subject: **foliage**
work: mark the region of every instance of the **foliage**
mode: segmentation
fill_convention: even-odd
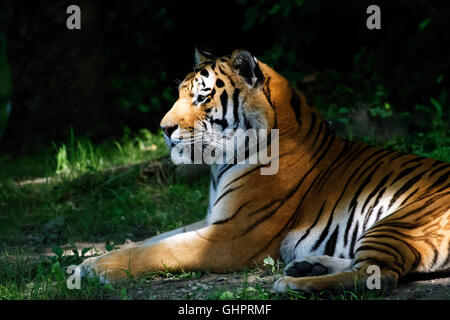
[[[0,31],[0,138],[5,130],[8,118],[11,111],[11,105],[10,96],[12,88],[10,73],[10,69],[8,64],[6,50],[6,37],[4,33]],[[0,21],[2,16],[0,12]]]
[[[371,2],[367,0],[343,4],[335,0],[287,0],[281,1],[259,0],[234,0],[212,14],[209,3],[193,5],[188,2],[137,1],[107,3],[107,11],[101,2],[82,4],[83,17],[83,33],[69,33],[58,26],[61,20],[60,14],[69,2],[31,4],[18,1],[5,6],[3,27],[8,37],[8,62],[13,71],[14,96],[9,128],[1,144],[13,149],[36,144],[36,138],[46,142],[64,139],[71,125],[77,132],[99,141],[109,137],[119,137],[125,125],[135,131],[144,127],[155,133],[162,116],[175,101],[177,82],[192,70],[193,48],[197,45],[219,55],[228,54],[237,47],[244,47],[288,78],[293,85],[306,92],[309,100],[326,113],[360,108],[366,104],[372,115],[386,117],[399,112],[416,113],[415,106],[420,105],[433,109],[428,103],[431,96],[441,104],[444,119],[448,119],[448,103],[435,98],[449,95],[449,48],[440,45],[447,42],[449,4],[430,1],[378,1],[382,11],[382,29],[374,31],[366,28],[366,8]],[[214,16],[214,27],[195,28],[191,18],[202,20]],[[39,20],[39,29],[27,14],[47,17]],[[39,30],[48,30],[48,38],[38,34]],[[17,11],[23,13],[16,19],[11,19]],[[430,130],[429,123],[424,123],[425,129]],[[67,61],[79,61],[75,65]]]

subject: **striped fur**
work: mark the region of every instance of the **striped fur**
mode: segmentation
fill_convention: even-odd
[[[275,290],[283,292],[289,289],[310,291],[319,290],[337,290],[354,286],[356,278],[361,284],[368,278],[367,267],[374,264],[380,267],[384,289],[394,289],[399,277],[412,272],[433,272],[450,268],[450,164],[410,154],[376,148],[365,144],[339,138],[315,109],[309,106],[301,93],[290,86],[286,79],[244,51],[236,51],[230,56],[214,59],[196,54],[199,59],[196,71],[188,75],[179,88],[179,99],[161,122],[169,145],[188,140],[195,127],[201,127],[205,132],[222,131],[228,128],[279,129],[279,173],[273,176],[260,175],[261,164],[234,165],[230,164],[212,166],[208,215],[203,228],[174,235],[155,243],[114,251],[98,258],[87,261],[82,265],[103,273],[107,279],[116,280],[126,276],[120,269],[126,269],[133,274],[140,274],[170,267],[174,270],[211,270],[217,272],[233,271],[260,264],[266,256],[280,257],[287,263],[286,276],[275,282]]]

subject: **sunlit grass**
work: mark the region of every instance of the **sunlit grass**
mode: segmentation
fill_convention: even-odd
[[[111,141],[96,145],[84,137],[78,137],[72,132],[67,142],[56,144],[33,157],[7,158],[0,159],[1,178],[0,183],[0,299],[83,299],[100,298],[111,293],[111,288],[91,281],[84,283],[83,290],[67,290],[65,269],[68,265],[81,262],[81,257],[75,259],[63,256],[54,257],[42,256],[45,252],[68,243],[103,241],[111,248],[129,239],[136,241],[200,220],[206,213],[208,180],[204,179],[190,184],[179,182],[175,176],[169,176],[164,182],[142,174],[141,167],[132,165],[155,161],[168,153],[161,133],[153,134],[146,130],[142,130],[136,134],[127,133],[120,141]],[[19,252],[19,248],[27,248]]]
[[[71,177],[75,177],[81,174],[98,171],[115,166],[125,164],[132,164],[146,161],[150,161],[167,154],[168,150],[164,141],[161,130],[158,134],[151,134],[147,129],[143,129],[134,135],[126,134],[122,140],[103,143],[99,146],[94,147],[89,139],[83,137],[75,138],[73,130],[70,131],[70,137],[68,142],[57,145],[53,144],[56,151],[56,165],[55,174],[59,176]]]

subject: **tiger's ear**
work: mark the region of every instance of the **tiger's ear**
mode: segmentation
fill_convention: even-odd
[[[195,66],[197,66],[200,64],[214,59],[214,56],[210,53],[205,51],[201,51],[196,47],[195,46],[194,59]]]
[[[264,77],[258,65],[257,59],[246,50],[235,50],[232,54],[231,59],[232,67],[238,74],[244,78],[248,85],[253,86],[258,86],[264,82]]]

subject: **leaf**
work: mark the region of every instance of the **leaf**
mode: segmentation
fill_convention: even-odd
[[[225,300],[234,299],[234,293],[230,291],[225,291],[219,296],[219,300]]]
[[[277,4],[274,4],[272,8],[268,11],[268,15],[272,15],[277,13],[280,9],[281,8],[281,4],[279,3],[275,3]]]
[[[52,252],[58,256],[59,257],[61,257],[62,256],[64,252],[62,248],[58,246],[54,246],[52,249]]]
[[[58,260],[57,262],[55,262],[52,266],[51,272],[54,273],[58,272],[59,270],[60,272],[60,264]]]
[[[122,288],[121,290],[121,294],[122,300],[129,300],[127,293],[126,288]]]
[[[428,18],[421,22],[418,26],[418,30],[422,32],[424,30],[431,20],[430,16],[429,18]]]
[[[105,284],[104,283],[103,288],[110,291],[114,291],[116,289],[110,284]]]
[[[339,117],[341,118],[337,118],[336,120],[341,123],[346,125],[349,124],[350,120],[348,118],[344,117]]]
[[[243,31],[247,31],[251,29],[251,27],[255,24],[257,16],[258,16],[258,11],[259,5],[257,4],[253,6],[246,9],[245,14],[244,12],[245,18],[245,22],[242,28]]]
[[[426,106],[422,105],[416,105],[414,108],[415,111],[420,111],[420,110],[428,112],[429,110]]]
[[[92,248],[88,247],[83,249],[82,248],[81,255],[83,258],[84,256],[84,255]]]
[[[338,111],[340,113],[345,114],[349,112],[349,109],[345,107],[340,107]]]
[[[442,112],[442,108],[439,103],[438,101],[433,98],[430,98],[430,100],[433,105],[438,113],[441,114]]]
[[[275,262],[273,258],[269,256],[268,256],[263,260],[264,264],[264,265],[273,266],[275,265]]]

